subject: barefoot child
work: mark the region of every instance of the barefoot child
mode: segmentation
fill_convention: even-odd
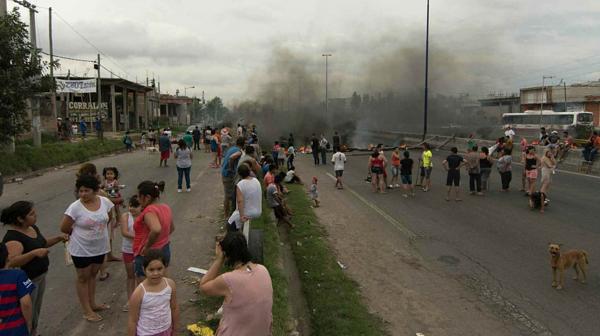
[[[310,195],[312,202],[313,200],[313,205],[315,208],[320,206],[320,203],[318,199],[318,187],[317,189],[318,180],[316,176],[313,176],[312,181],[312,183],[310,189]]]
[[[144,257],[143,265],[146,277],[134,291],[129,301],[129,305],[128,336],[170,336],[174,335],[177,328],[179,317],[179,311],[176,298],[176,291],[175,282],[171,279],[165,277],[166,268],[163,254],[160,250],[152,249],[147,251]]]
[[[129,199],[129,211],[123,214],[120,218],[121,233],[123,237],[122,242],[122,257],[126,272],[126,280],[127,298],[130,298],[135,288],[135,278],[133,262],[134,261],[133,246],[133,239],[135,238],[134,223],[134,219],[141,213],[141,207],[136,194]],[[123,308],[124,313],[128,311],[128,306],[126,303]]]
[[[121,217],[120,208],[123,203],[123,199],[119,189],[120,189],[118,180],[119,176],[119,170],[115,167],[105,167],[102,172],[104,179],[104,181],[101,187],[106,193],[109,199],[114,205],[114,214],[113,218],[118,219]],[[118,223],[116,220],[110,224],[110,244],[111,250],[107,256],[107,261],[120,261],[120,258],[113,256],[112,251],[112,243],[114,236],[114,229],[117,227]],[[108,273],[104,272],[104,267],[100,273],[100,280],[104,280],[108,277]]]

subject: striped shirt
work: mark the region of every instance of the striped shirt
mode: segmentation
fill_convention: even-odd
[[[18,336],[29,335],[27,325],[21,310],[20,299],[30,294],[36,286],[28,278],[25,272],[19,269],[2,269],[0,272],[0,336]]]

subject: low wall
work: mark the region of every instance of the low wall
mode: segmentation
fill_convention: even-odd
[[[387,146],[398,146],[402,144],[410,146],[422,143],[422,134],[410,133],[400,133],[384,131],[376,131],[360,130],[361,135],[372,140],[373,143],[381,143]],[[456,147],[462,152],[466,152],[468,139],[448,136],[434,135],[428,135],[425,141],[432,145],[432,147],[448,150],[452,147]],[[564,160],[558,164],[558,170],[564,170],[574,172],[580,172],[580,168],[583,161],[582,150],[578,148],[571,149]],[[485,146],[489,148],[495,144],[495,141],[479,139],[474,139],[479,147]],[[520,162],[520,145],[516,143],[513,152],[513,158],[516,162]],[[600,176],[600,164],[596,160],[593,164],[590,174]],[[536,146],[538,155],[542,155],[545,149],[543,146]]]

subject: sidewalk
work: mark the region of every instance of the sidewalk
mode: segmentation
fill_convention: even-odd
[[[322,206],[314,210],[329,235],[329,241],[336,253],[340,262],[347,267],[347,271],[351,278],[358,282],[365,300],[370,309],[381,317],[388,323],[387,328],[392,335],[414,335],[418,332],[428,336],[435,335],[514,335],[520,333],[499,318],[480,301],[475,293],[469,291],[455,279],[447,276],[441,268],[433,263],[422,258],[407,236],[413,233],[402,223],[402,218],[392,218],[376,205],[363,198],[350,187],[340,191],[334,188],[333,169],[331,165],[315,167],[308,156],[300,156],[296,162],[297,172],[306,182],[313,176],[319,177],[319,195]]]

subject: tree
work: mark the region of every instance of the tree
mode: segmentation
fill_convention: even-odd
[[[222,119],[224,114],[228,112],[228,108],[224,107],[222,101],[220,97],[217,96],[207,102],[206,107],[207,112],[209,116],[214,118],[216,122],[221,119]]]
[[[19,13],[16,8],[11,12],[0,18],[0,144],[7,144],[12,142],[15,137],[29,130],[30,122],[27,118],[26,99],[32,97],[35,92],[41,92],[41,83],[42,65],[39,61],[38,51],[33,51],[28,36],[27,26],[20,19]]]

